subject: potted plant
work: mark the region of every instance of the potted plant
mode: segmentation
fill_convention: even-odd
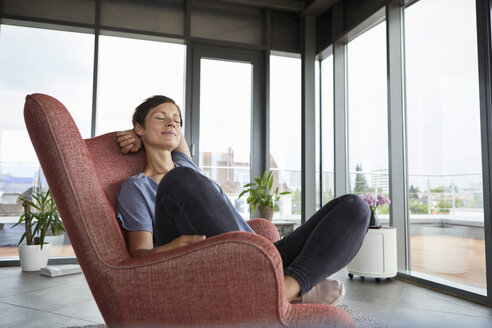
[[[255,177],[254,181],[243,186],[244,190],[240,193],[239,198],[241,198],[244,194],[249,193],[249,197],[247,198],[247,202],[251,207],[251,213],[255,213],[256,208],[258,208],[261,217],[270,221],[272,221],[273,213],[278,210],[278,205],[275,203],[280,199],[280,195],[285,195],[291,192],[278,192],[278,187],[276,187],[272,194],[273,178],[273,171],[268,171],[266,170],[261,178],[257,176]]]
[[[371,213],[369,228],[372,229],[378,229],[382,226],[379,219],[377,215],[377,208],[380,206],[391,203],[390,199],[379,193],[376,197],[371,194],[364,194],[360,196],[365,203],[369,206]]]
[[[47,265],[51,245],[45,242],[45,237],[49,231],[54,235],[58,235],[65,230],[50,190],[44,193],[41,188],[36,191],[29,191],[23,194],[19,194],[19,200],[23,202],[24,213],[13,227],[14,227],[24,222],[25,228],[25,232],[21,237],[18,244],[19,255],[21,266],[23,271],[38,271]],[[25,240],[25,244],[21,243]]]

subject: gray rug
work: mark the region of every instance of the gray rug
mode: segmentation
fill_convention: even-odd
[[[376,321],[372,318],[346,305],[339,305],[339,307],[348,313],[354,320],[358,328],[382,328],[387,327],[381,323]],[[68,327],[71,328],[106,328],[106,325],[102,324],[94,325],[75,327]]]
[[[369,316],[358,311],[346,305],[339,305],[338,307],[342,309],[348,313],[353,319],[357,325],[358,328],[383,328],[387,326],[377,321]]]

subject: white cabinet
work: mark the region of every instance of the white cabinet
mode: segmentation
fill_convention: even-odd
[[[376,279],[394,277],[397,273],[397,261],[396,228],[381,228],[379,229],[370,229],[367,233],[360,251],[348,265],[349,277],[352,278],[354,274],[363,277],[371,277]]]

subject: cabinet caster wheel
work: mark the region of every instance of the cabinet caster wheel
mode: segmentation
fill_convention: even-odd
[[[353,274],[352,273],[348,273],[348,277],[351,279],[353,279]]]
[[[378,283],[380,283],[381,279],[379,278],[375,278],[375,281]]]

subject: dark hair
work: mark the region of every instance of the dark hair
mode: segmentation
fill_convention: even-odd
[[[146,99],[143,103],[136,107],[132,119],[133,127],[138,123],[143,127],[145,127],[145,119],[148,113],[151,109],[156,107],[164,103],[171,103],[176,105],[179,114],[180,122],[180,126],[183,126],[183,122],[180,108],[175,102],[174,100],[168,97],[161,95],[156,95]]]

